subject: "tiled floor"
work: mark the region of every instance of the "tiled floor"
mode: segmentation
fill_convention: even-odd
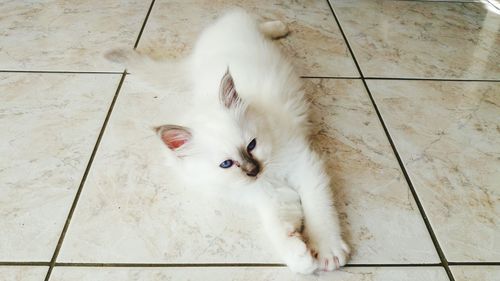
[[[500,10],[479,1],[407,1],[239,0],[73,1],[55,0],[43,2],[0,0],[0,229],[0,281],[139,280],[285,280],[447,281],[500,281]],[[186,193],[185,187],[172,185],[161,161],[163,148],[149,128],[162,122],[162,107],[170,101],[163,96],[147,92],[132,76],[102,58],[102,53],[116,46],[137,47],[156,56],[173,58],[186,55],[203,26],[231,6],[241,6],[265,19],[279,18],[289,24],[292,34],[277,42],[292,59],[304,81],[312,109],[314,128],[313,144],[327,160],[341,220],[353,252],[349,265],[339,272],[302,276],[290,273],[275,256],[250,209],[237,212],[226,202],[205,202]]]

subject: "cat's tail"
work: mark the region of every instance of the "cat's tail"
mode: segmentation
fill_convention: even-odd
[[[156,60],[149,56],[132,49],[117,48],[119,49],[113,49],[105,53],[104,56],[110,61],[120,64],[126,68],[127,72],[138,78],[138,80],[151,90],[160,91],[164,91],[165,89],[178,90],[185,90],[188,88],[188,84],[185,80],[186,74],[186,69],[185,62],[180,60]]]
[[[264,22],[259,25],[259,29],[262,34],[271,39],[278,39],[287,36],[289,32],[289,30],[286,24],[281,21],[277,20],[275,21],[270,21]]]

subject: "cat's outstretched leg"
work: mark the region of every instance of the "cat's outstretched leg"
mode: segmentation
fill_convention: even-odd
[[[296,188],[299,193],[304,214],[304,223],[305,227],[304,234],[312,251],[314,256],[318,259],[318,266],[320,270],[331,271],[337,269],[342,266],[347,262],[349,251],[347,244],[343,241],[337,214],[333,201],[329,178],[324,170],[324,163],[305,143],[304,146],[293,164],[293,170],[290,175],[290,183]]]
[[[259,28],[262,33],[267,37],[271,39],[276,39],[281,38],[286,36],[289,32],[287,25],[285,24],[281,21],[267,21],[269,22],[264,22],[259,25]]]
[[[259,212],[265,229],[270,239],[275,246],[279,254],[290,269],[295,272],[305,274],[309,274],[317,269],[317,264],[309,249],[304,241],[301,233],[303,216],[298,196],[293,189],[286,187],[275,193],[263,195],[256,208]]]

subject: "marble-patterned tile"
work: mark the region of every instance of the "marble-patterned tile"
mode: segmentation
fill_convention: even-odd
[[[456,281],[496,281],[500,280],[500,266],[451,266],[450,268]]]
[[[419,281],[423,280],[434,281],[444,281],[448,280],[446,274],[442,268],[438,267],[417,267],[386,268],[376,267],[364,268],[360,267],[352,268],[345,268],[339,271],[333,272],[321,272],[315,275],[305,275],[295,274],[285,268],[279,267],[260,267],[256,268],[234,267],[202,268],[204,267],[188,268],[84,268],[56,267],[51,278],[52,281],[68,281],[72,280],[87,281],[130,281],[145,280],[158,281],[162,280],[195,281],[210,281],[214,280],[227,281],[267,280],[272,281],[357,281],[361,280],[366,281]]]
[[[346,34],[363,73],[367,77],[403,77],[477,79],[500,79],[500,17],[489,9],[482,3],[461,3],[439,2],[428,3],[416,1],[332,1],[336,13]]]
[[[0,73],[0,149],[0,235],[0,261],[50,261],[70,207],[118,83],[121,75],[100,75]]]
[[[500,104],[500,83],[412,81],[367,81],[389,130],[423,205],[442,248],[449,261],[500,261]]]
[[[38,267],[32,266],[0,266],[0,281],[43,281],[47,272],[48,267],[42,266]]]
[[[182,57],[188,54],[199,34],[204,28],[227,10],[236,7],[241,7],[263,20],[281,20],[287,24],[291,32],[287,37],[276,41],[282,48],[296,66],[300,75],[307,76],[329,76],[360,77],[329,7],[327,1],[303,0],[297,1],[275,0],[270,1],[250,0],[225,0],[221,1],[199,0],[167,0],[157,0],[141,39],[139,49],[149,49],[154,48],[154,54],[163,57]]]
[[[245,263],[275,263],[280,261],[273,251],[251,210],[231,207],[227,202],[212,202],[188,192],[173,182],[162,162],[165,149],[150,128],[165,122],[165,114],[176,108],[182,111],[182,106],[172,106],[171,98],[141,91],[130,75],[126,80],[92,167],[58,259],[62,262],[104,262]],[[439,261],[425,227],[360,80],[307,80],[307,89],[312,95],[316,137],[314,141],[329,160],[328,164],[332,175],[339,209],[348,239],[353,249],[352,263],[414,263]]]
[[[406,182],[361,81],[357,80],[310,80],[308,84],[312,105],[312,118],[314,126],[313,143],[327,160],[328,170],[331,175],[338,208],[353,249],[351,263],[406,263],[435,262],[439,261],[432,243]]]
[[[0,25],[3,29],[0,33],[0,69],[17,70],[98,71],[123,71],[120,67],[105,60],[102,54],[113,47],[133,47],[149,7],[150,1],[135,0],[127,1],[112,0],[104,1],[97,0],[77,1],[53,0],[45,1],[7,0],[0,3]]]

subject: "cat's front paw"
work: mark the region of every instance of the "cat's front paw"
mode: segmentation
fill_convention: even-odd
[[[310,244],[312,255],[317,259],[318,265],[318,269],[325,271],[332,271],[338,269],[346,264],[348,257],[350,251],[348,245],[340,238],[335,239],[329,238],[331,239],[322,239],[322,241],[312,241]]]
[[[310,274],[315,271],[318,267],[317,263],[312,255],[310,250],[300,236],[291,235],[287,240],[285,252],[283,257],[285,262],[291,271],[298,273],[305,274]]]

